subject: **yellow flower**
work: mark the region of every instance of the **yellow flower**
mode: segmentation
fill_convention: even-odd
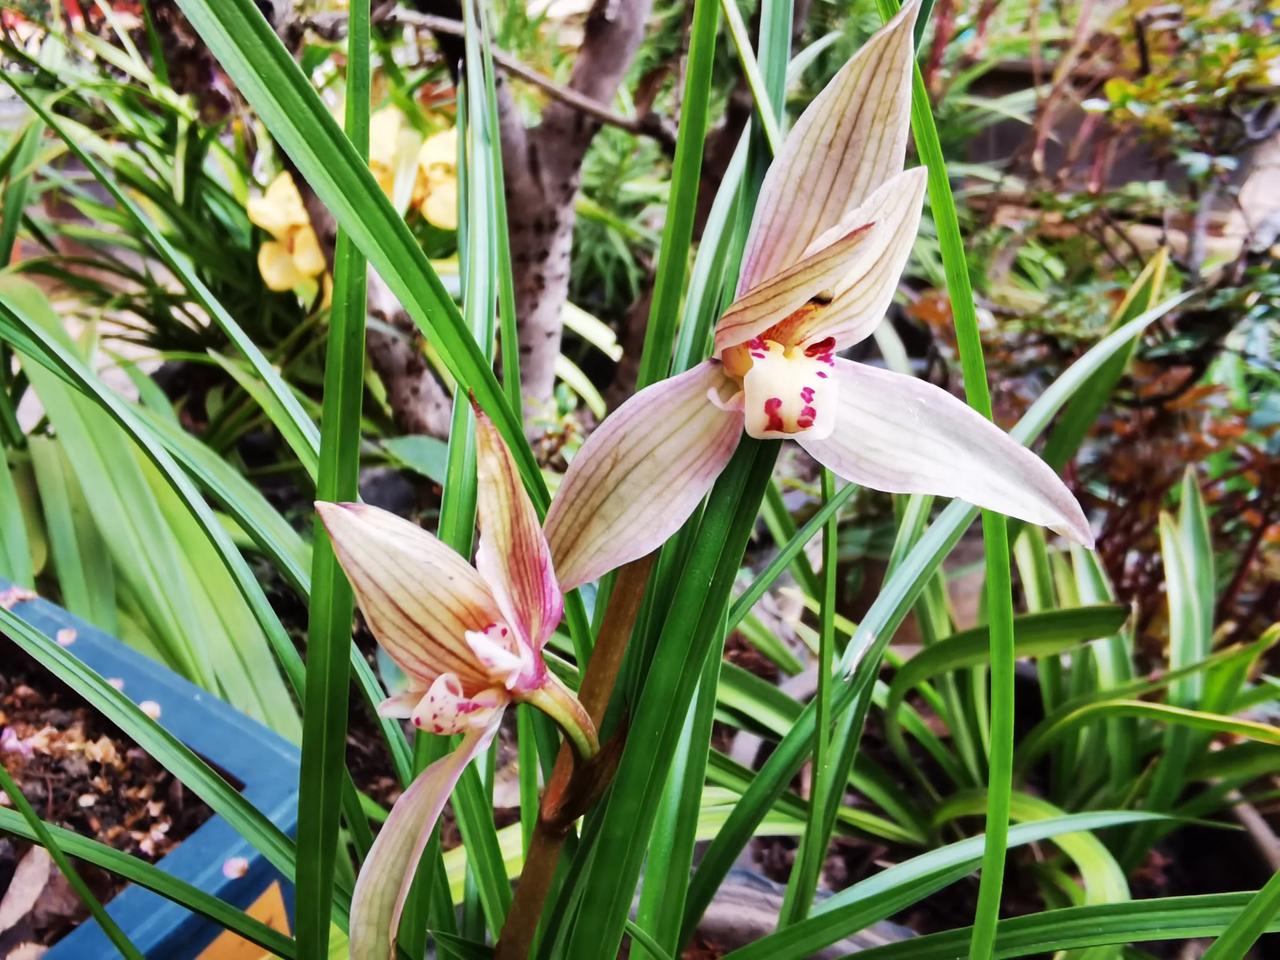
[[[299,192],[287,170],[276,177],[261,197],[251,198],[246,206],[249,219],[273,238],[263,243],[258,252],[259,270],[268,288],[276,292],[291,290],[324,273],[326,262]]]
[[[428,222],[442,229],[457,230],[457,128],[450,128],[425,138],[418,155],[418,173],[413,196],[413,204]]]
[[[369,167],[384,193],[402,213],[408,200],[409,186],[415,174],[417,152],[421,141],[419,134],[405,122],[404,116],[398,108],[391,106],[375,111],[370,118]]]

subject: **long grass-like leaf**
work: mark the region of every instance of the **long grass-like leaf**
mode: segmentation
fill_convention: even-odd
[[[318,516],[313,523],[315,542],[312,559],[302,745],[299,779],[297,917],[294,930],[302,956],[321,956],[328,951],[331,907],[342,801],[354,793],[343,790],[348,712],[350,630],[355,607],[353,590],[342,571]],[[325,363],[323,406],[316,487],[317,500],[340,502],[358,498],[367,285],[367,263],[345,229],[339,229],[335,246],[332,302]],[[363,160],[368,151],[370,98],[370,0],[353,0],[348,9],[346,133]],[[347,805],[348,828],[367,839],[359,845],[367,852],[369,829],[361,809]]]
[[[1250,900],[1250,892],[1166,898],[1058,909],[999,921],[990,956],[1000,959],[1050,953],[1061,950],[1110,944],[1129,945],[1145,942],[1188,940],[1218,935],[1226,929]],[[969,928],[938,933],[864,951],[858,955],[865,960],[949,960],[963,953],[974,932]],[[1267,932],[1280,931],[1280,917],[1271,916],[1262,929]]]
[[[985,960],[999,913],[1009,817],[1014,731],[1014,653],[1012,583],[1006,521],[1003,515],[983,510],[982,519],[986,577],[986,615],[990,629],[990,747],[988,761],[988,802],[986,847],[970,954],[973,960]],[[990,420],[992,409],[968,265],[955,204],[929,98],[919,67],[913,66],[912,125],[916,147],[928,171],[928,193],[940,247],[963,374],[966,400],[976,411]],[[883,19],[888,20],[899,6],[896,0],[877,0]]]
[[[75,656],[12,612],[0,606],[0,628],[27,653],[87,700],[91,705],[141,746],[159,763],[226,820],[274,866],[291,880],[295,872],[295,852],[293,842],[193,752],[143,712],[126,696],[78,660]]]
[[[708,109],[719,10],[715,0],[695,0],[677,141],[658,268],[637,378],[637,388],[644,388],[669,373],[681,297],[684,290],[708,120]]]
[[[1280,872],[1277,872],[1247,903],[1203,955],[1203,960],[1241,960],[1258,939],[1269,927],[1274,928],[1280,924]]]
[[[55,842],[65,853],[146,888],[214,921],[223,927],[279,957],[292,958],[298,956],[294,941],[268,925],[187,882],[172,875],[145,861],[52,824],[45,824],[45,828]],[[39,835],[18,811],[0,809],[0,830],[34,842],[40,842]]]
[[[182,281],[194,298],[248,361],[290,421],[290,430],[283,435],[302,441],[302,447],[294,451],[300,456],[313,455],[318,444],[318,431],[280,375],[197,275],[186,256],[176,249],[153,224],[139,205],[125,193],[91,153],[85,149],[53,113],[51,108],[37,101],[18,80],[16,74],[6,73],[2,77],[10,86],[64,142],[68,148],[96,179],[148,240],[167,266]]]
[[[729,954],[732,960],[799,960],[916,902],[968,875],[981,861],[984,839],[979,836],[948,844],[892,866],[829,897],[816,906],[811,917]],[[1130,811],[1100,811],[1030,821],[1011,829],[1010,845],[1020,845],[1072,833],[1153,819],[1156,815]]]
[[[721,642],[724,606],[777,454],[778,443],[744,440],[709,496],[693,551],[668,612],[651,668],[632,718],[618,773],[600,818],[600,838],[578,886],[586,898],[560,956],[592,960],[617,950],[667,770],[705,658]]]
[[[838,555],[838,516],[832,511],[823,528],[822,586],[816,704],[816,728],[812,760],[813,780],[809,819],[789,877],[779,919],[780,928],[802,919],[807,915],[817,887],[834,823],[834,815],[828,823],[827,810],[838,805],[845,788],[839,755],[832,744],[832,691],[835,656],[835,613]],[[835,498],[834,475],[824,467],[822,474],[823,502],[831,502]]]

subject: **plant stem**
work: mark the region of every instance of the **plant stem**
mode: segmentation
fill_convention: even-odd
[[[611,772],[602,758],[617,755],[608,749],[593,761],[575,768],[574,751],[567,740],[561,746],[541,804],[540,812],[514,898],[495,950],[495,960],[522,960],[529,955],[553,880],[560,852],[579,809],[602,788]],[[603,722],[605,711],[615,686],[645,589],[654,558],[652,554],[623,567],[618,574],[600,632],[580,686],[578,698],[598,730]],[[604,779],[590,774],[601,769]]]

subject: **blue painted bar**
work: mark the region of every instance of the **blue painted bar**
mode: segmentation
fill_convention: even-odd
[[[242,795],[291,837],[296,833],[299,750],[294,744],[163,666],[48,601],[38,599],[15,604],[12,612],[51,638],[68,627],[77,633],[67,650],[104,678],[123,680],[123,693],[136,703],[151,700],[160,706],[159,723],[207,761],[244,784]],[[214,815],[157,864],[162,869],[242,909],[253,903],[273,883],[280,882],[292,911],[292,889],[278,872],[221,818]],[[150,891],[130,885],[109,903],[106,909],[145,956],[154,960],[186,960],[199,954],[223,928]],[[116,952],[95,921],[88,921],[51,948],[45,960],[92,960],[114,956]],[[242,856],[250,865],[243,876],[232,879],[223,875],[224,862]],[[0,590],[11,585],[0,578]]]

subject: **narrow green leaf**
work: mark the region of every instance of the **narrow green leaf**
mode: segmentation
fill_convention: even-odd
[[[61,604],[71,612],[113,635],[118,634],[115,579],[108,548],[90,514],[90,510],[59,441],[48,437],[31,436],[28,443],[58,584]]]
[[[12,262],[20,224],[28,200],[31,178],[28,169],[35,159],[45,128],[43,123],[33,119],[21,135],[15,137],[15,145],[4,187],[3,198],[0,202],[0,266],[6,266]]]
[[[1276,872],[1261,890],[1254,894],[1203,955],[1203,960],[1242,960],[1261,935],[1269,928],[1274,929],[1280,925],[1280,872]]]
[[[1056,470],[1061,470],[1074,455],[1121,379],[1136,347],[1136,340],[1095,373],[1090,384],[1069,403],[1048,437],[1043,452],[1043,459]],[[1128,290],[1111,323],[1110,330],[1118,328],[1155,305],[1162,294],[1168,258],[1167,250],[1162,248],[1148,263]]]
[[[312,559],[302,745],[299,781],[297,904],[295,934],[301,956],[322,956],[329,950],[330,918],[342,810],[363,854],[371,844],[369,826],[352,791],[344,790],[350,673],[349,653],[355,604],[352,589],[341,569],[319,517],[313,519],[314,545]],[[339,229],[335,243],[332,303],[325,359],[323,406],[316,478],[316,498],[327,502],[355,501],[358,497],[367,287],[367,264],[345,229]],[[346,133],[362,162],[368,154],[370,98],[370,0],[354,0],[348,6]]]
[[[235,908],[195,886],[169,874],[145,861],[53,824],[45,824],[45,828],[55,842],[65,853],[146,888],[214,921],[220,925],[279,957],[293,958],[298,955],[293,940],[259,920]],[[40,837],[21,813],[11,810],[0,809],[0,830],[33,842],[40,842]]]
[[[841,773],[838,751],[832,749],[832,691],[835,654],[835,614],[838,556],[838,517],[832,511],[823,529],[822,594],[821,598],[819,651],[817,667],[816,722],[812,764],[813,778],[809,816],[804,834],[789,876],[779,920],[780,929],[804,918],[809,912],[821,873],[834,824],[834,811],[844,794],[845,783]],[[834,475],[824,467],[821,481],[824,502],[830,503],[835,497]],[[833,814],[828,821],[829,808]]]
[[[6,72],[2,77],[10,86],[64,142],[68,148],[91,173],[147,239],[169,269],[181,280],[193,297],[252,366],[294,428],[287,436],[305,440],[305,444],[313,453],[318,441],[318,431],[280,375],[198,276],[186,256],[175,248],[154,225],[139,206],[119,187],[106,171],[53,114],[51,109],[37,102],[25,89],[14,74]],[[295,449],[295,453],[303,458],[305,450]]]
[[[829,897],[815,906],[812,917],[730,953],[731,960],[803,960],[833,943],[899,911],[966,876],[981,862],[985,839],[979,835],[938,848],[892,866]],[[1131,811],[1100,811],[1036,820],[1015,826],[1010,832],[1009,844],[1016,846],[1073,833],[1153,819],[1157,815]],[[963,955],[965,943],[951,957]]]
[[[663,378],[669,373],[681,297],[684,290],[708,120],[708,109],[719,11],[715,0],[694,0],[688,58],[684,77],[679,128],[658,267],[637,378],[637,388],[641,389]]]
[[[849,484],[843,487],[828,500],[814,514],[781,548],[741,595],[734,601],[729,613],[728,630],[734,630],[763,594],[802,552],[804,547],[824,525],[857,491],[857,485]]]
[[[1190,940],[1221,934],[1249,901],[1250,892],[1155,899],[1060,909],[999,921],[991,955],[995,958],[1009,958],[1050,953],[1060,950],[1109,944],[1130,945],[1146,942]],[[973,933],[971,927],[925,936],[860,952],[860,960],[949,960],[962,954]],[[1264,932],[1280,932],[1280,917],[1271,916],[1265,923]]]
[[[148,752],[154,759],[220,815],[290,880],[295,875],[294,842],[188,748],[138,708],[131,700],[86,666],[65,649],[10,611],[0,607],[0,626],[10,639],[84,698],[96,709]]]
[[[34,577],[31,545],[29,541],[25,516],[25,510],[13,477],[13,470],[2,447],[0,449],[0,499],[0,575],[27,588],[34,587]]]
[[[705,658],[721,641],[724,607],[780,445],[744,439],[710,494],[694,548],[668,611],[650,671],[633,714],[617,775],[600,816],[600,835],[578,887],[589,892],[591,906],[576,917],[562,956],[592,960],[617,950],[672,755]]]
[[[909,691],[929,679],[947,672],[985,663],[990,649],[987,627],[978,627],[946,638],[922,650],[903,665],[895,674],[890,684],[886,711],[886,736],[904,762],[908,759],[898,716],[902,704]],[[1112,632],[1124,622],[1128,615],[1127,608],[1114,604],[1101,605],[1024,615],[1015,619],[1016,650],[1017,656],[1037,658],[1073,648],[1092,638]]]
[[[986,576],[986,613],[990,630],[990,747],[988,761],[988,810],[986,830],[986,848],[970,955],[973,960],[986,960],[1000,907],[1011,791],[1014,726],[1014,654],[1012,586],[1006,518],[999,514],[983,510],[982,521]],[[939,241],[968,404],[990,420],[992,409],[969,271],[956,208],[927,90],[917,64],[913,69],[912,126],[917,149],[928,171],[928,194]],[[894,0],[877,0],[882,18],[887,21],[900,5]]]

